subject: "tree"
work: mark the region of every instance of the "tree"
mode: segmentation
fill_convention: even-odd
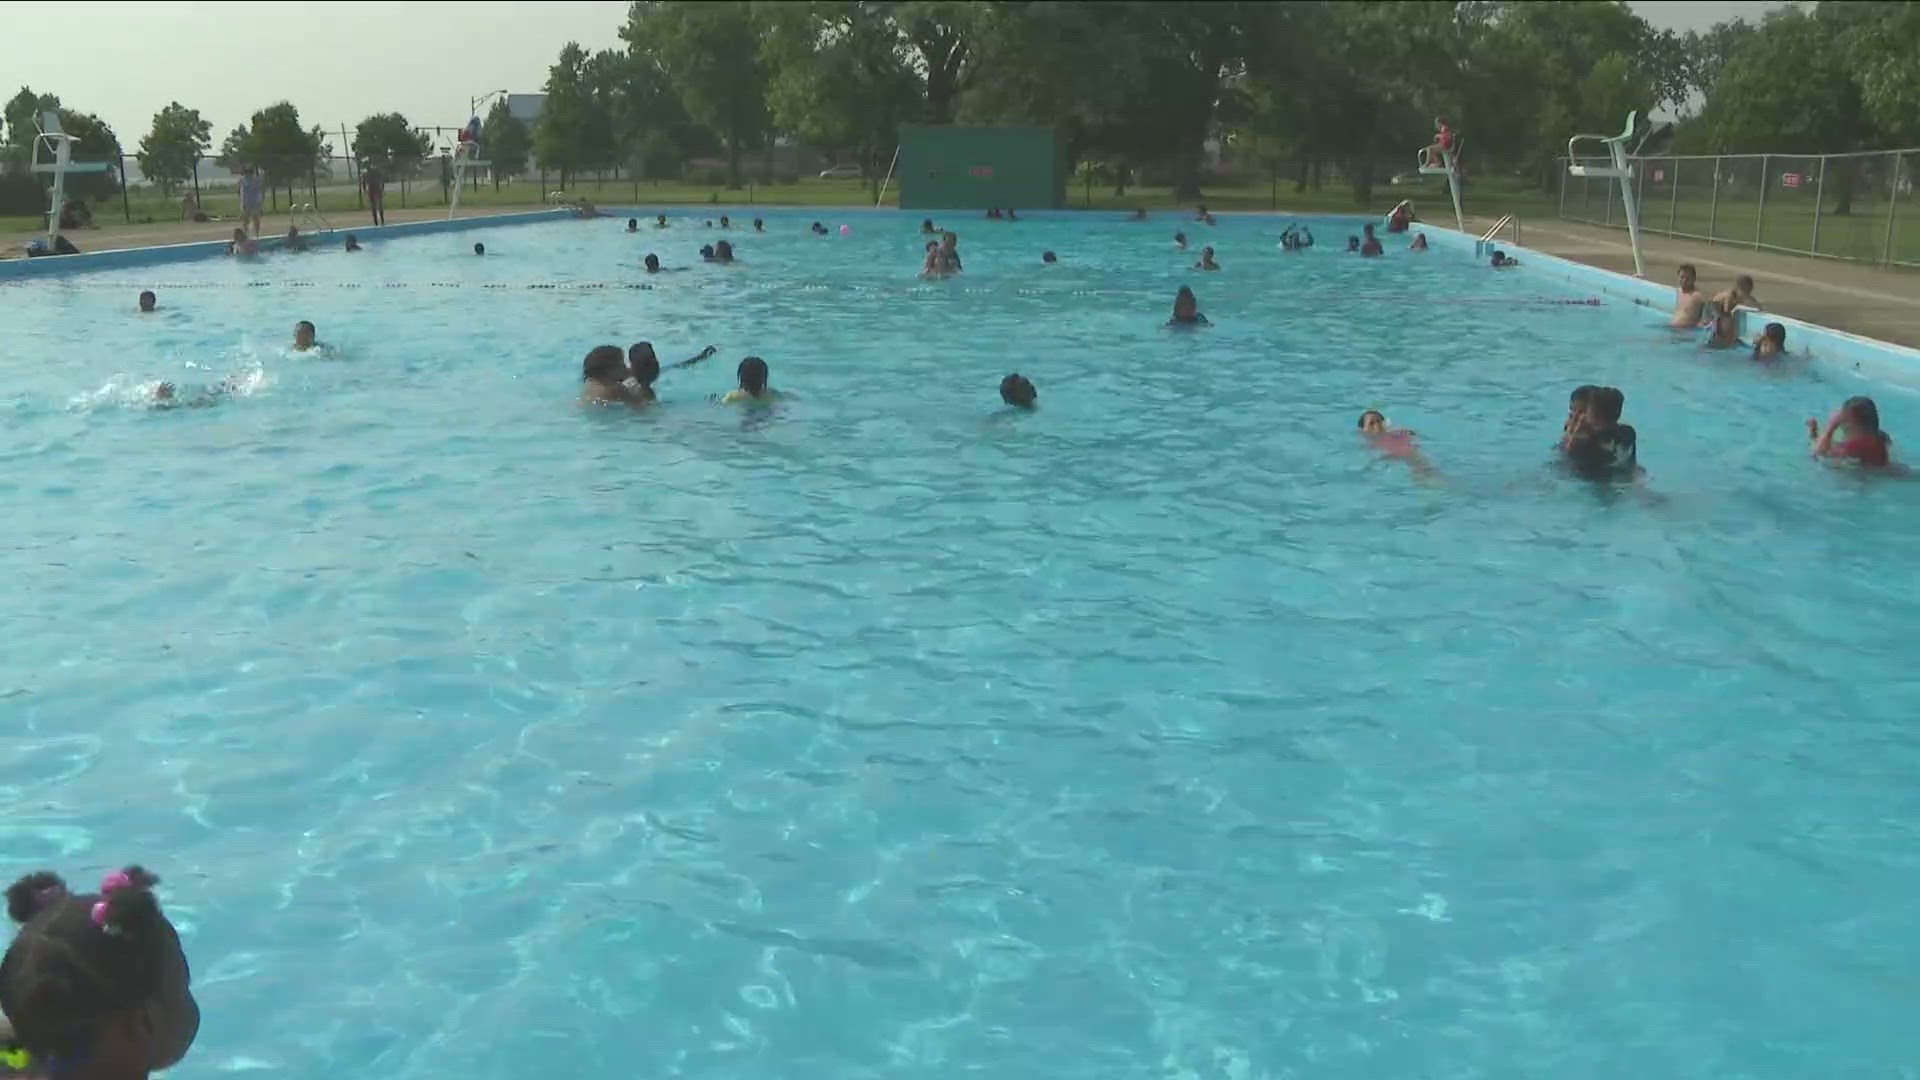
[[[317,126],[310,130],[302,129],[297,109],[290,103],[282,102],[255,112],[252,116],[241,147],[243,162],[259,166],[269,186],[285,185],[291,201],[292,184],[296,181],[310,178],[321,166],[327,147],[325,133]]]
[[[211,125],[203,119],[197,110],[186,108],[176,101],[171,103],[154,115],[151,131],[142,139],[136,156],[141,170],[148,180],[159,183],[166,194],[171,195],[176,186],[192,178],[194,167],[211,144]]]
[[[525,123],[513,116],[506,100],[497,100],[490,109],[482,128],[482,139],[487,157],[493,162],[492,168],[498,176],[517,176],[526,172],[528,159],[532,151],[533,139]]]
[[[588,80],[589,55],[575,42],[565,44],[545,83],[546,100],[534,137],[535,151],[542,167],[559,170],[563,188],[570,173],[603,165],[610,150],[611,123],[605,114],[605,103],[597,99]]]
[[[230,171],[237,172],[251,161],[250,143],[251,135],[246,125],[239,125],[228,134],[222,143],[220,152],[215,159],[217,165]]]
[[[27,146],[38,133],[38,117],[41,112],[60,108],[60,99],[54,94],[37,94],[28,87],[22,87],[20,91],[5,104],[4,113],[9,140],[14,146]]]
[[[632,54],[653,59],[690,115],[723,137],[729,154],[729,187],[741,187],[741,152],[760,141],[767,133],[767,73],[760,57],[762,19],[754,4],[741,0],[694,2],[687,0],[635,0],[620,34]]]
[[[870,185],[878,186],[880,157],[896,143],[898,124],[920,116],[922,83],[911,66],[898,28],[882,5],[840,0],[779,6],[773,13],[761,52],[770,73],[768,103],[778,125],[810,143],[825,147],[858,149]]]
[[[416,130],[401,113],[393,113],[370,115],[356,125],[352,151],[360,160],[394,178],[417,175],[420,166],[431,151],[431,139],[425,132]]]

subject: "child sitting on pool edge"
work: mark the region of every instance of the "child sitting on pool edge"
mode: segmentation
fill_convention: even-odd
[[[141,1080],[182,1060],[196,1039],[201,1014],[190,988],[190,971],[177,933],[162,911],[153,890],[159,879],[136,865],[105,875],[96,894],[72,894],[59,876],[45,871],[24,876],[6,890],[8,915],[21,927],[0,964],[0,1008],[7,1020],[5,1063],[10,1071],[45,1080]]]

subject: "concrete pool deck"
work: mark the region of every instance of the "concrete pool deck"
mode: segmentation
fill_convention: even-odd
[[[203,242],[227,241],[238,224],[237,219],[208,222],[160,222],[130,225],[111,225],[91,230],[73,230],[66,234],[85,253]],[[390,225],[447,219],[447,209],[443,208],[389,209],[387,216]],[[462,208],[453,215],[458,220],[524,213],[553,207],[529,205]],[[328,217],[337,232],[367,230],[373,227],[365,211],[356,211],[349,215],[332,214]],[[24,245],[44,233],[24,233],[8,236],[0,246],[0,259],[25,258]],[[288,222],[284,213],[263,222],[266,238],[284,235]]]
[[[1700,285],[1709,295],[1731,285],[1734,277],[1744,272],[1756,280],[1755,292],[1766,310],[1865,337],[1920,349],[1920,273],[1662,236],[1643,236],[1642,251],[1648,281],[1671,286],[1680,263],[1691,263],[1698,268]],[[1521,245],[1559,257],[1625,275],[1634,273],[1631,249],[1625,232],[1552,219],[1521,223]],[[1493,218],[1468,216],[1467,225],[1476,235],[1492,225]]]

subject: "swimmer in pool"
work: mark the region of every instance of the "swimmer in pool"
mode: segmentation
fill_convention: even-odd
[[[749,356],[740,363],[737,369],[738,387],[720,398],[720,403],[725,405],[766,403],[779,399],[781,394],[768,385],[769,371],[767,363],[757,356]]]
[[[1739,275],[1733,286],[1714,295],[1709,301],[1709,309],[1714,312],[1731,313],[1742,307],[1758,307],[1757,300],[1753,294],[1754,282],[1750,275]]]
[[[484,244],[477,241],[473,246],[473,254],[477,256],[483,256],[487,253]]]
[[[1377,257],[1383,255],[1383,247],[1375,234],[1375,227],[1372,223],[1368,223],[1363,226],[1364,237],[1358,253],[1364,257]]]
[[[1432,470],[1417,445],[1415,432],[1410,429],[1393,427],[1380,411],[1368,410],[1359,415],[1358,430],[1367,445],[1388,458],[1405,461],[1414,472],[1424,474]]]
[[[1051,265],[1058,263],[1058,257],[1053,251],[1048,250],[1043,252],[1042,258],[1043,264]]]
[[[636,218],[629,218],[627,222],[625,231],[628,233],[636,233],[638,230],[638,223]]]
[[[1581,420],[1571,433],[1563,452],[1565,462],[1576,477],[1594,480],[1629,480],[1637,478],[1641,472],[1637,464],[1637,434],[1631,426],[1620,422],[1625,400],[1622,392],[1612,387],[1596,387],[1589,395]]]
[[[1761,335],[1754,342],[1751,357],[1753,361],[1768,361],[1780,358],[1785,352],[1786,328],[1780,322],[1771,322],[1766,324]]]
[[[343,252],[348,253],[357,252],[363,250],[354,234],[347,234],[344,241]]]
[[[1714,350],[1745,348],[1746,344],[1738,338],[1736,315],[1730,312],[1722,312],[1715,315],[1709,337],[1703,344],[1702,348]]]
[[[1197,309],[1197,299],[1189,286],[1182,286],[1177,292],[1172,314],[1166,324],[1170,327],[1189,327],[1210,325],[1209,320]]]
[[[1572,439],[1575,432],[1583,423],[1588,403],[1591,397],[1600,387],[1591,385],[1582,385],[1570,393],[1567,415],[1563,423],[1562,435],[1556,445],[1557,450],[1564,451]]]
[[[305,252],[309,250],[309,245],[307,239],[301,235],[297,226],[291,225],[284,237],[282,246],[283,250],[294,252]]]
[[[579,401],[581,405],[604,406],[618,404],[637,406],[652,400],[650,392],[645,399],[639,398],[626,384],[633,373],[629,369],[625,355],[616,345],[601,345],[593,348],[584,358],[582,370],[582,389]]]
[[[239,257],[255,257],[258,253],[258,247],[257,242],[248,236],[244,229],[236,228],[225,252],[230,256]]]
[[[661,374],[662,368],[651,342],[641,341],[629,347],[626,359],[631,378],[635,384],[629,391],[628,404],[640,405],[658,400],[652,386]],[[689,359],[671,365],[675,369],[684,368],[716,355],[717,349],[713,346],[709,346]]]
[[[1193,269],[1204,271],[1217,271],[1221,268],[1215,260],[1214,250],[1210,245],[1202,249],[1200,260],[1194,265]]]
[[[923,263],[919,276],[926,279],[935,279],[943,276],[940,270],[939,242],[934,240],[928,240],[925,245]]]
[[[1502,251],[1496,249],[1490,254],[1489,266],[1497,270],[1520,266],[1518,261],[1508,256]]]
[[[731,228],[730,219],[727,215],[722,215],[719,220],[721,229],[726,230]]]
[[[756,233],[764,233],[764,223],[763,219],[756,217],[753,221],[753,231]]]
[[[139,293],[137,300],[139,313],[151,313],[155,311],[157,306],[157,296],[152,290],[144,290]]]
[[[1357,235],[1350,235],[1348,240],[1347,249],[1347,253],[1357,253],[1361,252],[1360,239]]]
[[[828,235],[828,230],[822,223],[815,221],[810,227],[812,232],[817,235]]]
[[[923,219],[920,228],[921,235],[935,235],[938,231],[930,219]]]
[[[715,250],[712,244],[701,246],[700,253],[703,261],[710,262],[715,261]]]
[[[1701,325],[1707,298],[1697,286],[1697,270],[1692,264],[1681,264],[1677,271],[1676,304],[1668,326],[1675,329],[1691,329]]]
[[[1870,397],[1858,396],[1849,399],[1829,417],[1824,429],[1811,417],[1806,423],[1813,456],[1832,463],[1850,463],[1862,469],[1878,470],[1893,467],[1890,452],[1893,440],[1881,430],[1877,406]]]
[[[1184,232],[1177,231],[1174,235],[1173,242],[1174,246],[1180,250],[1186,250],[1188,246],[1188,240]]]
[[[1018,409],[1030,411],[1036,408],[1037,392],[1031,381],[1016,372],[1004,377],[1000,385],[1000,394],[1005,404]]]
[[[667,220],[666,215],[663,213],[656,215],[654,228],[659,229],[665,229],[670,227]]]
[[[301,352],[306,352],[325,349],[325,346],[315,340],[316,329],[313,323],[302,319],[295,325],[293,342],[291,346],[292,351]]]
[[[735,262],[734,251],[729,241],[721,240],[714,244],[711,261],[723,264],[731,264]]]
[[[1408,251],[1425,251],[1429,250],[1429,245],[1424,233],[1416,233]]]

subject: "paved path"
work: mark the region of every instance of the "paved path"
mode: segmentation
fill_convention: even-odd
[[[229,239],[238,221],[231,220],[210,223],[176,222],[130,225],[113,225],[94,230],[75,230],[67,233],[68,238],[84,252],[91,252]],[[444,208],[389,209],[387,217],[390,224],[426,220],[444,220],[448,211]],[[342,214],[329,214],[328,219],[337,230],[346,231],[371,229],[370,218],[364,210]],[[463,208],[454,214],[461,219],[544,209],[537,205],[524,206]],[[0,238],[0,258],[24,257],[24,247],[36,234],[16,234]],[[263,222],[265,234],[270,237],[284,234],[289,221],[284,213],[277,217],[269,216]]]
[[[1920,348],[1920,273],[1659,236],[1644,236],[1641,249],[1649,280],[1672,283],[1678,264],[1689,262],[1698,268],[1700,285],[1710,294],[1728,286],[1740,272],[1752,275],[1763,309],[1860,335]],[[1608,270],[1630,274],[1634,271],[1626,232],[1551,219],[1522,221],[1522,246]],[[1490,226],[1493,220],[1468,217],[1468,228],[1477,233]]]

